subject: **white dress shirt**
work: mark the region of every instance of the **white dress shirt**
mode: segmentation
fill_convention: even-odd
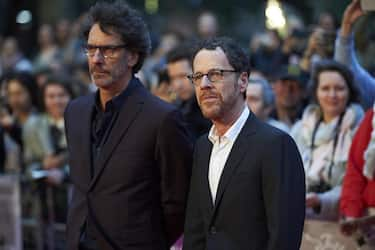
[[[214,125],[211,128],[209,132],[208,138],[213,144],[213,146],[210,158],[208,176],[209,184],[212,197],[213,203],[215,203],[216,194],[220,179],[222,173],[226,162],[233,145],[236,139],[244,125],[250,113],[248,108],[249,107],[245,106],[240,116],[233,125],[229,128],[225,134],[221,138],[217,133],[217,131]]]

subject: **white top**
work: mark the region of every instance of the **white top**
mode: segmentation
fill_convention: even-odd
[[[211,153],[209,167],[208,176],[209,184],[213,202],[215,203],[216,194],[222,172],[230,152],[235,141],[240,132],[244,125],[250,113],[248,108],[246,105],[240,116],[237,120],[228,130],[221,138],[219,136],[214,125],[211,128],[209,132],[208,138],[213,144],[212,152]]]

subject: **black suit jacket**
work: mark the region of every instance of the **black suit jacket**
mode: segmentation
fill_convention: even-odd
[[[202,136],[197,142],[194,155],[193,170],[190,188],[184,234],[184,250],[299,250],[303,230],[305,207],[305,195],[304,172],[302,162],[296,146],[291,137],[277,129],[257,120],[255,116],[251,113],[235,142],[229,155],[220,179],[216,197],[213,205],[208,180],[208,171],[212,144],[206,136]]]
[[[69,250],[77,249],[82,228],[89,215],[97,239],[98,249],[110,249],[165,250],[182,233],[186,201],[191,169],[192,153],[192,146],[179,112],[172,106],[151,95],[135,77],[129,83],[132,87],[122,106],[120,113],[96,162],[91,162],[91,145],[90,136],[92,116],[95,100],[94,94],[76,99],[69,104],[65,114],[66,128],[70,160],[70,170],[71,178],[74,188],[68,215],[67,230],[67,244]],[[90,178],[90,167],[92,163],[95,168],[95,175]]]

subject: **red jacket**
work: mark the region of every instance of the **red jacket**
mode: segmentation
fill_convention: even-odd
[[[368,146],[371,137],[371,133],[373,129],[372,124],[374,113],[372,109],[367,111],[363,120],[355,135],[350,149],[347,169],[343,183],[340,204],[340,213],[347,217],[361,217],[366,208],[371,207],[375,207],[375,180],[370,180],[363,175],[364,157],[364,153]]]

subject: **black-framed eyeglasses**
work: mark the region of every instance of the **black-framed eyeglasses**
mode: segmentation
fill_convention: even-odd
[[[117,56],[117,51],[120,49],[126,48],[126,46],[125,44],[117,45],[105,45],[99,46],[87,44],[84,48],[85,54],[89,57],[93,57],[98,49],[99,49],[100,54],[105,58],[113,58]]]
[[[211,83],[215,83],[223,80],[224,78],[224,73],[237,73],[239,72],[235,70],[219,69],[210,69],[206,74],[202,73],[195,73],[187,76],[190,80],[195,86],[200,86],[203,76],[207,76],[207,78]]]

